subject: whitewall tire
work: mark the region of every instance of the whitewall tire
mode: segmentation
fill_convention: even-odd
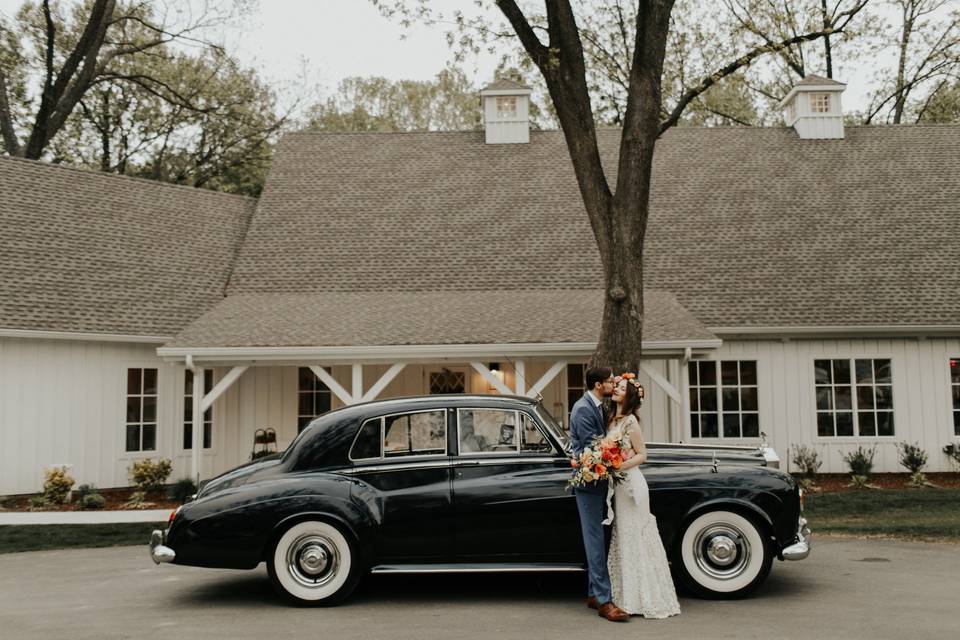
[[[681,580],[690,591],[699,596],[713,598],[736,598],[746,595],[762,583],[769,573],[773,557],[765,533],[751,520],[733,511],[717,510],[704,513],[693,519],[683,531],[675,553],[674,565]]]
[[[356,587],[360,574],[358,561],[353,546],[343,532],[333,525],[322,521],[306,521],[293,525],[281,535],[268,559],[268,572],[275,589],[282,595],[299,604],[329,605],[338,603],[347,597]]]

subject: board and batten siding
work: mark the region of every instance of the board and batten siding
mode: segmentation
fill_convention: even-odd
[[[945,445],[960,440],[954,436],[949,371],[949,360],[960,355],[960,339],[831,339],[827,340],[724,340],[722,347],[709,359],[724,360],[757,360],[759,426],[768,436],[768,441],[781,457],[781,469],[793,470],[789,451],[790,445],[806,444],[814,447],[823,461],[822,473],[847,473],[848,469],[841,456],[861,446],[870,447],[877,445],[874,472],[906,472],[899,464],[895,443],[901,441],[917,442],[929,455],[927,471],[953,471],[951,463],[942,450]],[[825,438],[817,435],[814,360],[842,358],[887,358],[891,359],[894,424],[894,437]],[[683,441],[707,443],[722,442],[753,444],[757,439],[742,439],[731,441],[687,438]]]

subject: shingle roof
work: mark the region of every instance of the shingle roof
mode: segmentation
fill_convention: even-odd
[[[508,90],[519,89],[530,90],[531,87],[508,78],[502,78],[494,81],[482,88],[481,91]]]
[[[907,325],[956,324],[960,314],[960,263],[954,255],[960,240],[957,204],[960,198],[960,125],[848,127],[842,140],[801,140],[788,128],[674,128],[657,143],[645,261],[646,287],[670,292],[708,327]],[[482,132],[454,133],[362,134],[297,133],[285,136],[278,147],[272,172],[228,288],[230,294],[420,291],[563,290],[599,286],[602,271],[561,132],[532,132],[529,145],[485,145]],[[600,130],[599,139],[612,184],[620,131]]]
[[[831,85],[846,86],[844,83],[828,78],[814,74],[808,74],[794,86],[819,85]]]
[[[137,335],[171,336],[222,298],[230,268],[256,202],[249,198],[25,160],[0,157],[0,328]]]
[[[596,342],[602,314],[601,290],[507,290],[503,291],[358,292],[251,294],[231,295],[185,330],[164,348],[197,347],[378,346],[382,345],[547,343]],[[645,342],[688,340],[710,341],[716,339],[667,292],[645,291]]]

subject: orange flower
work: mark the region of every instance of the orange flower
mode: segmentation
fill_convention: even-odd
[[[620,455],[615,455],[611,461],[611,466],[615,469],[619,470],[622,464],[622,459]]]
[[[580,465],[576,459],[571,459],[570,461],[571,467],[576,468]]]
[[[607,469],[603,464],[598,464],[594,466],[594,472],[598,477],[602,476],[606,473]]]

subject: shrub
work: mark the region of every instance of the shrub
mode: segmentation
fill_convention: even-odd
[[[943,451],[950,459],[954,466],[960,469],[960,444],[952,443],[944,446]]]
[[[103,509],[106,504],[105,498],[99,493],[91,492],[93,493],[86,493],[80,500],[80,505],[82,509],[91,510]]]
[[[67,472],[66,467],[50,467],[45,470],[45,481],[43,487],[43,497],[45,501],[50,504],[63,504],[68,501],[69,494],[74,484],[74,480]]]
[[[182,503],[186,502],[189,497],[197,492],[197,486],[190,477],[185,477],[178,480],[169,487],[168,492],[168,498]]]
[[[822,465],[819,455],[812,446],[802,444],[793,446],[792,462],[800,474],[812,484],[815,478],[816,473]]]
[[[859,445],[856,450],[848,453],[842,453],[842,458],[849,468],[851,473],[851,485],[857,488],[876,488],[869,484],[869,474],[871,473],[876,450],[876,446],[868,449]]]
[[[146,509],[154,506],[153,502],[146,501],[146,491],[137,491],[132,493],[130,497],[123,507],[126,509]]]
[[[32,496],[29,501],[31,511],[43,510],[47,507],[47,503],[43,495],[39,495],[37,496]]]
[[[77,503],[82,503],[83,500],[87,495],[99,493],[97,487],[91,483],[85,483],[78,486],[74,493],[74,498]]]
[[[134,484],[141,492],[154,491],[161,489],[172,471],[172,462],[168,459],[160,459],[155,462],[150,459],[144,459],[133,463],[128,469],[130,477]]]
[[[898,451],[900,464],[911,472],[911,476],[906,485],[916,487],[930,486],[928,480],[922,470],[926,465],[928,460],[928,453],[919,447],[918,443],[911,444],[905,441],[897,443],[896,447]]]

